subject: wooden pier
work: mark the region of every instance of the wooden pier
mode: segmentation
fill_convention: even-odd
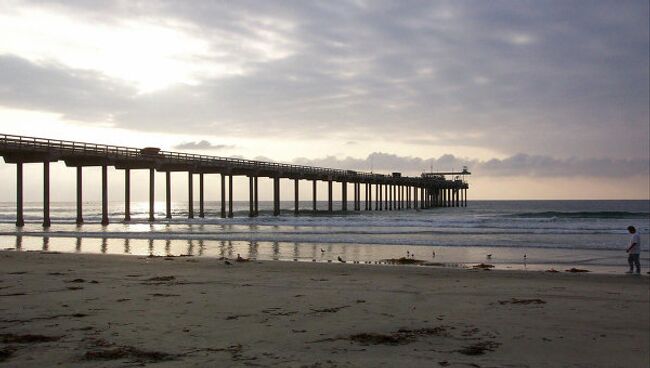
[[[333,183],[341,184],[341,211],[348,211],[348,185],[352,185],[353,211],[386,211],[413,209],[427,209],[437,207],[466,207],[468,185],[461,177],[471,174],[465,169],[459,172],[424,173],[419,177],[406,177],[397,172],[389,175],[356,171],[192,154],[161,151],[156,148],[136,148],[0,134],[0,154],[6,163],[16,165],[16,226],[24,227],[23,206],[23,164],[43,164],[43,226],[50,227],[50,163],[60,161],[76,169],[76,184],[77,224],[83,224],[83,196],[82,187],[84,167],[101,167],[102,199],[102,225],[108,225],[108,166],[124,171],[125,201],[124,221],[131,221],[130,201],[130,170],[149,170],[149,221],[155,221],[155,172],[164,172],[166,189],[165,206],[167,219],[171,218],[171,172],[182,172],[188,175],[188,218],[194,218],[194,204],[193,181],[198,175],[199,183],[199,217],[205,217],[204,194],[205,176],[213,174],[220,175],[220,214],[222,218],[233,217],[233,176],[245,176],[249,177],[249,216],[254,217],[259,215],[258,178],[264,177],[273,179],[273,216],[280,216],[280,179],[294,180],[294,213],[299,214],[299,186],[301,180],[312,181],[313,208],[316,212],[317,181],[325,181],[328,185],[328,212],[333,212]]]

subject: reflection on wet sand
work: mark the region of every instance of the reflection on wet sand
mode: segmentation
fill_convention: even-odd
[[[279,258],[279,252],[280,248],[279,246],[279,242],[273,242],[272,245],[272,249],[273,253],[272,258],[274,260],[278,260]]]
[[[248,258],[253,259],[257,259],[258,255],[258,242],[253,240],[252,240],[248,242],[249,246],[248,253]]]
[[[203,255],[205,247],[204,241],[203,240],[199,240],[198,242],[199,246],[199,251],[198,255],[201,256]]]
[[[384,245],[286,242],[249,240],[245,241],[224,240],[156,239],[147,238],[143,239],[88,238],[76,236],[67,238],[62,237],[22,235],[0,237],[4,244],[13,244],[16,251],[39,251],[81,253],[120,254],[147,256],[177,256],[181,255],[234,258],[239,254],[243,257],[258,260],[286,260],[328,262],[335,262],[339,256],[348,262],[379,263],[383,260],[403,257],[408,249],[417,258],[437,265],[455,266],[485,262],[485,248],[475,247],[436,247],[436,259],[432,258],[430,248],[423,247]],[[489,262],[501,268],[527,270],[570,268],[573,265],[579,265],[598,273],[595,269],[618,269],[617,263],[620,258],[618,252],[606,251],[597,251],[587,259],[576,259],[571,250],[553,250],[551,255],[549,250],[528,249],[524,252],[521,248],[504,248],[490,252],[499,252]]]

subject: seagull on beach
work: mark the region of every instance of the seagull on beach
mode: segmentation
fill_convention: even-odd
[[[320,248],[321,253],[325,253],[325,250],[322,248]]]

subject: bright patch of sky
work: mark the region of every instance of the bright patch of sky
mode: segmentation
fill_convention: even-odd
[[[246,63],[270,61],[286,57],[291,53],[286,44],[275,32],[260,29],[251,39],[232,38],[229,34],[203,33],[197,26],[173,18],[155,17],[146,17],[115,19],[107,22],[96,21],[51,9],[31,6],[17,6],[0,6],[0,54],[16,55],[38,64],[61,64],[67,67],[95,71],[134,85],[141,94],[166,88],[175,84],[198,84],[203,79],[243,75],[247,73]],[[249,18],[250,22],[267,23],[271,20]]]

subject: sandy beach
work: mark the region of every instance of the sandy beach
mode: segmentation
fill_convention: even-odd
[[[281,367],[647,367],[650,363],[650,327],[649,277],[640,276],[480,270],[422,267],[290,262],[228,262],[212,258],[184,257],[148,257],[0,251],[0,365],[11,367],[76,366],[99,367],[150,366]]]

